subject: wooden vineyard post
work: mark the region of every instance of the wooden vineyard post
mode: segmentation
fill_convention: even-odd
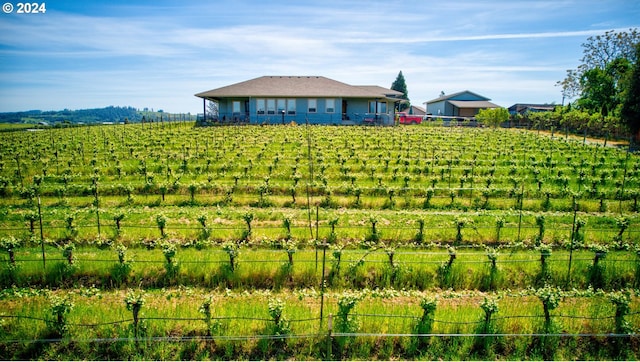
[[[575,237],[576,231],[576,219],[578,207],[576,197],[574,194],[573,199],[573,203],[574,213],[573,218],[572,229],[570,239],[570,253],[569,257],[568,268],[567,281],[566,288],[568,288],[571,282],[571,271],[573,254]]]
[[[328,323],[327,342],[327,346],[326,359],[324,360],[331,360],[332,358],[332,319],[333,317],[331,313],[328,318]]]
[[[38,213],[39,219],[40,237],[42,254],[43,268],[43,269],[46,268],[45,255],[44,241],[43,232],[43,224],[42,219],[41,204],[41,200],[39,196],[38,197]]]

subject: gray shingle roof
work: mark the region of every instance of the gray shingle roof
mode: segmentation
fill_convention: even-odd
[[[257,78],[196,94],[197,97],[211,99],[234,97],[332,97],[355,98],[384,98],[397,96],[403,93],[377,86],[354,86],[327,78],[320,76],[263,76]]]
[[[500,106],[488,101],[463,101],[449,100],[449,102],[453,105],[458,108],[499,108]]]
[[[472,94],[478,97],[478,98],[482,98],[487,101],[491,99],[485,97],[474,92],[472,92],[468,90],[458,92],[444,95],[434,99],[424,102],[429,104],[434,103],[445,100],[448,100],[453,97],[466,93]]]

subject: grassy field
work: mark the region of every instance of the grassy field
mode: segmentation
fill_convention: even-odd
[[[3,319],[3,340],[49,338],[51,332],[40,318],[47,319],[51,298],[66,299],[74,307],[66,316],[67,333],[81,342],[62,341],[57,344],[37,343],[24,351],[7,342],[3,343],[3,357],[76,359],[78,351],[85,356],[115,356],[129,358],[151,357],[159,359],[244,358],[260,359],[277,358],[316,359],[326,355],[329,342],[334,357],[349,358],[389,358],[399,355],[427,359],[503,358],[516,355],[531,358],[586,359],[611,357],[633,358],[637,346],[635,341],[620,350],[615,339],[607,340],[603,336],[616,331],[611,295],[591,292],[566,292],[551,316],[551,321],[567,335],[554,337],[542,342],[534,336],[544,332],[544,309],[540,299],[531,291],[516,293],[443,292],[433,293],[386,290],[326,293],[322,299],[325,306],[324,317],[320,319],[320,296],[317,291],[305,289],[274,292],[268,290],[212,292],[196,288],[183,287],[175,289],[147,290],[142,296],[144,300],[137,325],[125,303],[128,291],[105,292],[92,288],[61,291],[37,290],[12,290],[13,297],[4,307],[4,311],[31,316],[37,319]],[[287,340],[269,339],[276,324],[268,308],[277,303],[282,307],[281,320],[286,320],[288,332],[297,338]],[[410,337],[424,314],[422,303],[432,297],[436,308],[431,313],[430,337]],[[497,309],[492,316],[491,332],[497,336],[479,338],[473,336],[483,324],[486,316],[482,306],[487,299],[495,301]],[[340,325],[341,303],[346,297],[356,301],[348,314],[350,325]],[[210,303],[212,313],[209,320],[201,310],[204,302]],[[335,335],[332,342],[327,341],[329,318],[333,321],[332,331]],[[638,314],[627,318],[628,324],[639,325]],[[168,341],[157,343],[151,336],[165,336]],[[600,343],[598,350],[589,347],[594,339]],[[100,342],[82,342],[96,337],[107,340]],[[579,334],[603,335],[588,339]],[[185,337],[184,341],[170,341],[172,337]],[[542,349],[544,345],[557,347],[551,351]],[[360,333],[359,337],[349,337],[348,333]],[[134,333],[139,333],[139,340],[135,344]],[[383,338],[382,334],[396,335],[392,338]],[[242,336],[257,336],[246,341]],[[630,308],[637,310],[637,301]]]
[[[192,123],[175,122],[0,133],[0,284],[0,359],[12,359],[394,359],[639,359],[638,344],[640,268],[640,220],[637,200],[640,195],[640,157],[622,148],[523,130],[428,127],[235,126],[194,128]],[[334,318],[329,338],[329,314]]]

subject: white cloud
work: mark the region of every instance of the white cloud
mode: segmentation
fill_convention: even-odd
[[[110,12],[96,16],[51,12],[41,17],[5,17],[0,24],[0,57],[8,62],[0,69],[0,111],[39,108],[48,109],[114,105],[161,108],[171,111],[199,112],[201,102],[192,94],[263,75],[321,75],[352,84],[376,84],[389,87],[400,69],[404,72],[412,101],[419,104],[438,95],[440,91],[451,92],[468,89],[484,94],[499,104],[552,101],[560,96],[553,84],[564,76],[565,70],[577,66],[580,56],[580,44],[586,37],[606,32],[593,24],[627,25],[617,21],[602,19],[581,21],[567,16],[576,12],[584,14],[593,9],[577,8],[573,1],[495,1],[489,2],[373,1],[261,2],[247,0],[208,8],[199,2],[179,2],[168,8],[156,9],[148,5],[110,6]],[[125,12],[128,16],[117,16],[114,9]],[[623,14],[632,18],[633,11]]]

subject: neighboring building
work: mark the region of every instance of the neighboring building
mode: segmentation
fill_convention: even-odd
[[[422,103],[426,105],[426,112],[434,117],[440,116],[457,117],[474,117],[480,109],[493,108],[498,108],[499,106],[490,102],[490,99],[470,91],[467,90],[447,95],[443,94],[438,98]]]
[[[422,107],[411,105],[412,106],[404,111],[409,113],[407,114],[416,115],[422,115],[422,116],[426,115],[426,110]]]
[[[511,115],[519,114],[524,115],[534,112],[542,112],[553,111],[557,105],[551,104],[515,104],[507,109]]]
[[[237,122],[259,124],[299,123],[326,124],[376,124],[393,125],[395,103],[401,100],[402,93],[379,86],[355,86],[319,76],[265,76],[196,94],[195,96],[203,99],[204,119],[224,122]],[[206,101],[216,102],[217,107],[207,107]],[[214,114],[209,110],[216,109]]]

